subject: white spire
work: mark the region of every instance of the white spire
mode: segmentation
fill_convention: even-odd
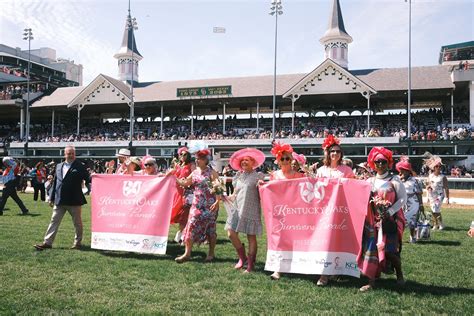
[[[353,41],[352,37],[346,32],[343,19],[341,10],[339,0],[333,0],[332,12],[329,20],[328,29],[320,40],[320,43],[324,45],[325,51],[325,57],[333,60],[341,66],[347,69],[348,67],[348,44]]]
[[[121,46],[118,52],[114,56],[114,58],[118,59],[118,74],[119,80],[124,81],[133,82],[138,82],[138,63],[143,57],[139,52],[135,41],[134,32],[137,28],[136,19],[131,17],[130,0],[129,1],[129,5],[125,28]]]

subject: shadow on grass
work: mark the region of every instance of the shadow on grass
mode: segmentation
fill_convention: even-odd
[[[447,231],[466,231],[469,229],[465,228],[463,229],[459,228],[449,227],[444,227],[444,229],[442,230]]]
[[[168,244],[166,254],[162,255],[156,254],[150,254],[131,252],[117,251],[105,250],[93,249],[88,246],[84,246],[80,251],[87,252],[97,252],[104,256],[115,258],[124,258],[142,260],[157,260],[174,261],[174,259],[184,253],[184,246],[180,246],[179,244],[173,244]],[[191,258],[190,262],[204,262],[204,260],[207,256],[207,246],[202,244],[201,247],[193,247]],[[236,261],[232,258],[222,257],[215,256],[217,257],[211,262],[216,263],[232,262]],[[206,246],[206,249],[202,249],[203,246]]]
[[[434,285],[423,284],[415,281],[407,280],[405,286],[400,286],[396,284],[396,279],[392,278],[381,278],[376,281],[375,291],[378,289],[388,290],[402,294],[407,294],[420,295],[427,294],[437,296],[448,296],[454,294],[463,294],[474,295],[474,289],[468,288],[451,287]],[[331,287],[353,288],[357,290],[362,286],[367,284],[367,279],[363,277],[359,278],[354,278],[347,276],[340,276],[338,280],[331,280],[328,285]]]
[[[36,217],[41,216],[41,214],[35,213],[33,213],[29,212],[28,214],[24,214],[20,213],[16,214],[17,216],[24,217]]]
[[[420,245],[425,244],[431,244],[443,246],[460,246],[461,244],[461,242],[457,241],[437,240],[425,240],[417,243],[418,244]]]

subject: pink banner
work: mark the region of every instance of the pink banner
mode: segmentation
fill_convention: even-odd
[[[260,194],[265,220],[267,236],[267,256],[265,269],[270,271],[289,272],[293,273],[334,275],[343,274],[359,277],[360,273],[356,261],[357,255],[361,247],[362,231],[371,189],[370,184],[364,181],[350,179],[302,178],[300,179],[271,181],[260,188]]]
[[[170,218],[173,199],[176,189],[176,178],[172,176],[163,177],[151,176],[109,175],[101,174],[92,176],[92,192],[91,203],[92,207],[91,224],[91,248],[109,250],[127,251],[144,253],[165,254],[167,245]]]

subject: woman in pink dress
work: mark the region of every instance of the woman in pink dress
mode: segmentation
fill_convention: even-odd
[[[211,193],[211,183],[218,179],[218,175],[216,171],[211,168],[209,164],[211,157],[208,147],[195,151],[196,161],[196,168],[186,179],[177,179],[177,183],[184,187],[192,186],[194,194],[193,201],[190,210],[188,221],[183,232],[183,240],[185,244],[185,253],[174,260],[178,263],[182,263],[190,260],[192,248],[194,243],[200,244],[208,239],[209,251],[207,256],[204,262],[210,262],[214,260],[215,254],[215,247],[217,238],[216,229],[216,216],[219,206],[220,196]]]
[[[177,191],[174,197],[170,224],[179,224],[179,229],[174,240],[179,243],[180,243],[183,231],[186,225],[192,200],[192,190],[183,187],[177,184]],[[176,176],[177,179],[184,179],[188,177],[194,169],[194,165],[192,163],[191,155],[187,147],[182,147],[178,149],[179,162],[175,166],[168,174],[172,174]]]
[[[273,172],[270,176],[270,180],[278,180],[295,179],[300,178],[306,176],[302,173],[294,170],[291,164],[293,160],[293,149],[291,145],[283,143],[275,142],[274,141],[271,153],[275,156],[276,160],[275,160],[279,167],[279,170]],[[281,276],[280,271],[276,271],[271,275],[271,279],[275,280],[279,280]]]
[[[331,134],[329,134],[325,139],[322,145],[322,149],[324,150],[324,154],[323,165],[317,171],[316,176],[326,178],[354,178],[355,176],[352,170],[349,166],[343,164],[343,153],[342,149],[340,145],[340,140],[336,137]],[[329,279],[327,275],[321,275],[317,283],[318,286],[327,286]]]

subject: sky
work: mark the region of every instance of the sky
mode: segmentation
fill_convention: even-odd
[[[137,19],[138,29],[135,33],[138,49],[143,57],[139,67],[139,82],[164,81],[266,75],[273,75],[274,61],[275,17],[268,14],[271,0],[131,0],[131,15]],[[32,49],[49,46],[57,51],[57,57],[66,58],[83,65],[84,85],[88,83],[101,73],[117,78],[117,61],[112,57],[120,49],[128,7],[128,0],[0,0],[0,44],[27,49],[29,45],[22,38],[23,28],[28,27],[33,29]],[[408,67],[408,38],[409,4],[403,0],[340,0],[346,31],[354,38],[349,47],[349,69]],[[319,40],[326,31],[333,0],[282,0],[284,14],[278,17],[277,74],[308,73],[319,65],[324,59],[324,50]],[[474,0],[412,0],[412,66],[438,65],[440,46],[474,40]],[[226,33],[213,33],[213,27],[225,27]]]

